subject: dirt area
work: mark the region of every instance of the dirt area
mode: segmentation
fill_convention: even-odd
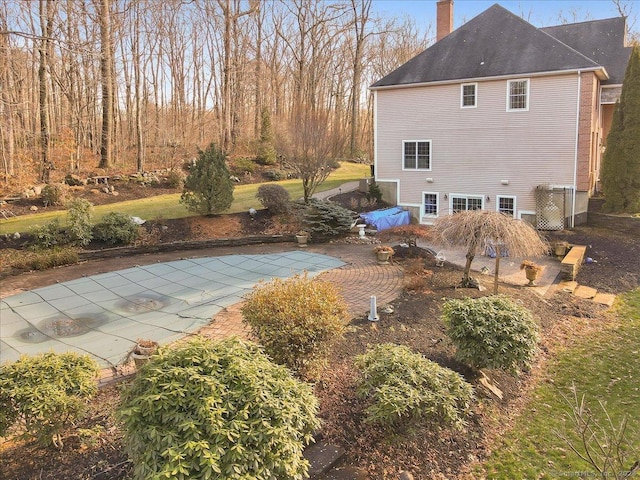
[[[455,360],[453,348],[440,318],[443,299],[485,295],[477,290],[455,288],[461,277],[461,271],[451,266],[437,267],[432,256],[416,248],[398,255],[396,260],[405,267],[405,277],[412,287],[392,303],[393,313],[381,313],[380,322],[372,323],[365,318],[354,318],[344,338],[334,349],[329,366],[315,388],[320,401],[324,437],[344,446],[347,451],[347,463],[362,469],[370,479],[396,479],[401,470],[409,470],[416,479],[473,478],[463,473],[469,465],[481,460],[489,454],[492,443],[509,424],[510,420],[525,401],[530,390],[544,375],[544,364],[565,344],[592,333],[610,320],[602,306],[559,292],[542,299],[525,288],[502,285],[500,291],[520,301],[533,312],[542,329],[540,352],[532,369],[518,377],[490,371],[493,382],[505,393],[502,401],[478,385],[476,372]],[[473,414],[464,430],[455,431],[432,425],[415,425],[408,431],[392,435],[363,422],[365,405],[356,396],[353,357],[364,352],[367,346],[378,343],[405,344],[433,360],[458,372],[475,385],[478,400]],[[5,479],[126,479],[130,469],[122,448],[120,431],[112,416],[118,397],[118,386],[104,388],[91,404],[90,415],[81,424],[64,434],[65,445],[61,451],[44,449],[21,441],[7,441],[0,444],[0,467]],[[583,265],[578,277],[579,282],[605,291],[618,293],[640,286],[640,240],[621,234],[578,227],[574,231],[554,233],[550,237],[588,246],[587,254],[594,262]],[[271,233],[275,223],[266,211],[253,220],[246,214],[175,221],[154,225],[159,232],[167,225],[165,241],[175,232],[190,239],[263,233]],[[360,194],[344,195],[337,199],[347,208],[364,198]]]

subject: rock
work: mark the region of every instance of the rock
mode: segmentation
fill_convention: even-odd
[[[115,191],[114,190],[111,194],[114,196],[118,196],[119,194],[119,192]]]
[[[406,471],[401,471],[398,477],[399,480],[414,480],[414,477],[410,472]]]
[[[102,192],[107,194],[111,193],[109,187],[106,186],[101,189]]]
[[[97,189],[91,189],[90,192],[92,195],[96,195],[100,193],[101,192]]]
[[[72,186],[79,186],[83,185],[83,180],[77,175],[73,174],[69,174],[65,177],[64,181],[67,185]]]
[[[37,196],[41,195],[43,187],[44,186],[38,185],[33,187],[33,190],[36,196]]]
[[[24,190],[21,195],[23,199],[28,199],[34,196],[34,192],[31,190]]]
[[[37,212],[38,211],[38,207],[34,205],[33,205],[28,209],[33,212]]]
[[[20,239],[21,237],[21,236],[19,232],[15,232],[13,235],[13,239],[16,240]]]
[[[110,184],[109,189],[112,194],[115,190],[115,187],[112,185],[111,186]]]
[[[164,224],[161,228],[162,231],[165,232],[169,230],[169,227],[165,225]]]

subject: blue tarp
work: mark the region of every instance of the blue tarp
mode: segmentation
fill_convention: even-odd
[[[401,207],[393,207],[388,209],[372,211],[360,214],[360,217],[364,219],[367,224],[375,226],[378,231],[384,230],[392,227],[410,224],[410,215],[408,211],[403,211]]]
[[[360,217],[364,219],[367,224],[374,225],[374,222],[379,218],[391,215],[398,213],[402,211],[402,207],[394,207],[386,209],[372,211],[360,214]]]

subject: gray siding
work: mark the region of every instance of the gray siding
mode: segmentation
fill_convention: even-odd
[[[377,91],[376,120],[376,178],[382,180],[399,180],[399,203],[409,205],[422,204],[421,192],[439,193],[439,209],[441,214],[448,213],[450,198],[444,200],[444,194],[454,193],[484,196],[484,209],[496,209],[496,195],[517,196],[517,211],[535,211],[534,189],[539,184],[572,185],[575,155],[577,74],[530,78],[529,111],[506,112],[507,80],[479,81],[477,88],[477,108],[460,108],[460,83],[443,85]],[[402,171],[402,140],[432,140],[431,171]],[[509,185],[502,185],[501,180],[508,180]]]

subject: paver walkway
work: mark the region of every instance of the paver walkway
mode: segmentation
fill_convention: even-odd
[[[393,301],[401,294],[403,286],[403,269],[397,265],[378,265],[376,258],[372,251],[371,245],[310,245],[308,250],[321,252],[344,261],[344,266],[325,271],[319,275],[320,279],[333,283],[346,300],[351,318],[363,316],[369,313],[372,295],[376,296],[378,307]],[[242,323],[241,302],[223,309],[215,315],[214,321],[201,329],[199,333],[204,336],[215,339],[221,339],[235,334],[243,338],[250,338],[249,328]]]

